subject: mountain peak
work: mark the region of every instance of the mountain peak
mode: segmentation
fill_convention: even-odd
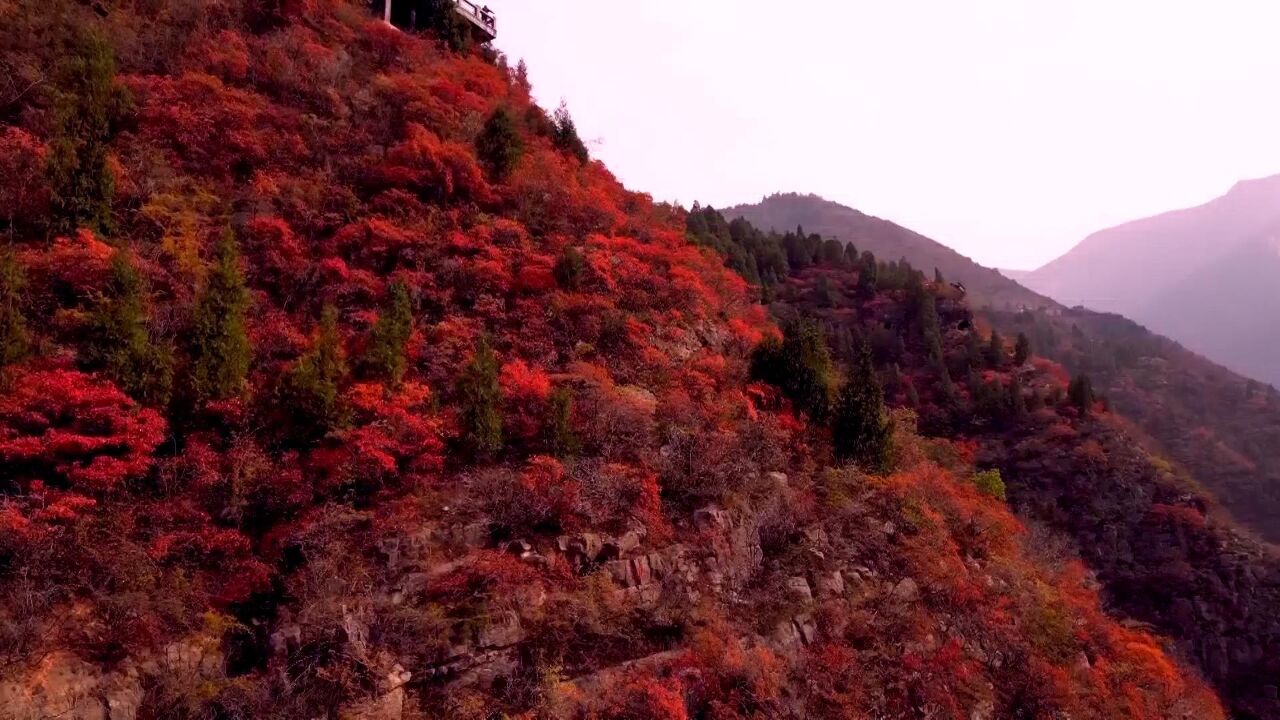
[[[906,258],[912,265],[930,272],[936,267],[947,279],[964,283],[974,305],[1010,309],[1051,307],[1054,302],[1023,287],[1018,282],[910,229],[814,194],[779,192],[765,197],[759,204],[734,206],[723,211],[726,218],[741,217],[760,228],[787,231],[800,226],[807,232],[853,244],[860,250],[868,250],[877,256],[887,259]]]
[[[1068,253],[1022,278],[1030,287],[1070,306],[1081,305],[1096,310],[1119,313],[1148,325],[1234,369],[1271,383],[1280,383],[1280,333],[1268,317],[1248,318],[1269,307],[1274,273],[1270,252],[1259,252],[1280,227],[1280,175],[1238,181],[1226,194],[1198,206],[1167,212],[1093,233]],[[1252,288],[1248,301],[1244,288]]]

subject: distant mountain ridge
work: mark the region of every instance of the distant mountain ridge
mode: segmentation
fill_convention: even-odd
[[[1064,255],[1019,279],[1030,288],[1067,305],[1123,314],[1173,338],[1232,369],[1271,384],[1280,384],[1280,324],[1273,322],[1280,305],[1280,294],[1273,289],[1280,275],[1280,182],[1279,176],[1239,182],[1224,195],[1202,205],[1142,219],[1094,233]]]
[[[1054,301],[1028,289],[996,270],[982,266],[952,249],[918,233],[887,220],[872,216],[813,194],[779,193],[763,198],[759,203],[734,206],[721,211],[727,219],[742,217],[758,228],[788,231],[801,224],[806,231],[852,243],[860,250],[868,250],[885,261],[904,257],[914,266],[928,272],[937,267],[948,280],[964,283],[974,307],[991,307],[1004,310],[1056,307]]]
[[[986,309],[980,314],[1006,337],[1025,331],[1036,352],[1065,365],[1072,373],[1088,374],[1116,408],[1156,441],[1160,453],[1185,467],[1239,519],[1272,542],[1280,542],[1280,392],[1260,387],[1228,368],[1215,363],[1207,349],[1190,342],[1180,344],[1147,329],[1172,335],[1178,321],[1192,323],[1217,317],[1212,326],[1223,335],[1252,337],[1265,344],[1270,336],[1258,325],[1280,312],[1270,288],[1280,271],[1269,270],[1268,251],[1280,259],[1280,233],[1252,243],[1245,242],[1193,277],[1166,290],[1170,295],[1197,299],[1191,304],[1156,299],[1156,307],[1170,308],[1169,315],[1148,319],[1143,326],[1119,315],[1065,307],[1018,284],[1032,272],[987,269],[916,232],[811,195],[781,194],[770,196],[757,205],[740,205],[724,211],[725,217],[744,217],[754,225],[788,230],[802,224],[805,230],[852,243],[885,259],[904,257],[914,266],[927,270],[937,266],[947,279],[965,283],[972,306]],[[1241,297],[1254,298],[1246,303],[1263,311],[1246,317],[1223,310],[1216,301],[1234,302]],[[1269,192],[1269,182],[1237,185],[1248,196]],[[1235,278],[1230,294],[1208,290],[1224,284],[1215,278],[1224,274]],[[1261,358],[1268,349],[1259,345],[1250,350]],[[1242,199],[1240,195],[1223,205],[1229,210]],[[1254,274],[1240,270],[1259,267]]]

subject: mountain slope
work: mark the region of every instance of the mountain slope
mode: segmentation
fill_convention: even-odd
[[[994,270],[981,266],[951,249],[924,236],[890,222],[812,195],[784,194],[768,196],[759,203],[738,205],[721,211],[726,218],[742,217],[759,229],[786,232],[802,225],[806,233],[814,233],[853,244],[860,250],[868,250],[884,260],[906,259],[914,266],[929,271],[938,268],[948,280],[964,284],[976,308],[990,306],[1002,309],[1035,308],[1051,306],[1053,302],[1025,288]]]
[[[1238,295],[1236,284],[1258,289],[1275,277],[1276,254],[1268,248],[1280,224],[1280,176],[1237,183],[1226,195],[1197,207],[1170,212],[1094,233],[1066,254],[1022,278],[1028,286],[1069,306],[1082,305],[1096,310],[1121,313],[1165,333],[1229,367],[1268,383],[1280,384],[1280,334],[1267,312],[1272,306],[1274,293]]]
[[[1006,336],[1027,333],[1036,352],[1063,364],[1074,374],[1087,374],[1125,416],[1134,421],[1160,454],[1182,465],[1240,521],[1272,542],[1280,541],[1280,394],[1260,386],[1123,317],[1081,309],[1065,309],[1048,300],[1043,310],[1024,312],[987,307],[982,313]],[[1252,307],[1267,308],[1275,300],[1268,281],[1270,259],[1265,245],[1245,243],[1240,246],[1241,260],[1224,269],[1241,281],[1240,293]],[[858,217],[813,197],[782,195],[767,205],[788,210],[785,228],[803,224],[807,232],[831,216]],[[904,230],[882,236],[877,255],[894,258],[940,245]],[[1218,309],[1238,295],[1205,289],[1199,302]],[[1225,327],[1254,322],[1237,313],[1218,320]],[[1251,185],[1249,195],[1265,195],[1270,184]],[[1259,328],[1253,337],[1264,341],[1270,335]],[[893,238],[909,238],[909,243],[898,246]],[[1259,269],[1256,273],[1240,268],[1243,263]],[[930,262],[939,255],[932,250],[925,256]],[[1265,357],[1268,348],[1261,348],[1257,358]],[[956,270],[943,270],[949,280]],[[995,290],[1014,284],[1010,279]],[[1179,322],[1176,315],[1166,322]]]
[[[1078,553],[1102,585],[1109,610],[1139,622],[1150,623],[1177,640],[1180,651],[1217,684],[1238,718],[1276,718],[1280,713],[1273,677],[1280,668],[1274,649],[1280,637],[1280,559],[1273,549],[1244,535],[1186,475],[1143,450],[1127,422],[1091,400],[1080,375],[1069,386],[1064,368],[1037,356],[1022,364],[994,334],[982,339],[968,308],[943,288],[930,288],[922,276],[906,279],[863,276],[871,265],[815,258],[766,291],[773,313],[792,323],[817,322],[841,361],[857,364],[863,342],[879,361],[889,403],[911,408],[929,432],[974,446],[980,467],[998,467],[1002,493],[1031,525],[1035,543],[1050,557]],[[1127,339],[1122,318],[1107,316],[1123,327],[1113,329],[1106,339]],[[1055,319],[1060,316],[1019,313],[1022,318]],[[1070,323],[1092,318],[1071,310]],[[717,223],[690,222],[691,232]],[[881,292],[896,296],[900,302],[887,302]],[[1077,329],[1071,340],[1085,342]],[[1089,327],[1100,336],[1105,328]],[[867,293],[873,283],[880,293]]]
[[[528,86],[490,50],[397,32],[370,16],[366,2],[0,0],[0,87],[5,249],[0,261],[0,718],[391,720],[509,717],[624,720],[838,717],[1024,717],[1223,718],[1218,699],[1150,633],[1112,620],[1077,564],[1042,558],[963,442],[920,438],[905,415],[893,432],[900,453],[871,468],[835,462],[829,430],[750,374],[754,347],[773,348],[778,329],[716,254],[687,240],[682,214],[625,189],[586,152],[566,113],[551,117],[531,103]],[[453,17],[449,3],[417,3],[418,21],[433,28]],[[886,290],[869,303],[901,315],[900,297]],[[875,379],[856,387],[877,398]]]

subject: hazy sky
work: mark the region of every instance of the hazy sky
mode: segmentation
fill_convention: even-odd
[[[1094,230],[1141,216],[1203,202],[1224,192],[1237,180],[1280,173],[1280,7],[1276,0],[839,0],[486,0],[499,16],[499,47],[514,60],[526,58],[537,98],[547,108],[567,99],[583,138],[629,188],[688,205],[695,200],[721,207],[780,191],[812,192],[916,229],[987,265],[1031,269],[1057,256]]]

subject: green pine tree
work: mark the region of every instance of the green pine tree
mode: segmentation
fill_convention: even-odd
[[[216,247],[213,265],[197,298],[194,312],[191,342],[191,383],[195,398],[200,401],[230,399],[243,392],[252,354],[246,327],[246,316],[250,303],[234,233],[229,227],[221,236]]]
[[[412,333],[412,307],[407,286],[399,282],[393,282],[390,287],[387,306],[383,308],[373,328],[364,359],[365,370],[371,374],[387,379],[391,386],[397,386],[403,378],[407,363],[406,345]]]
[[[486,337],[482,337],[477,345],[472,359],[464,369],[458,382],[456,390],[462,413],[463,443],[472,456],[479,459],[488,459],[496,455],[503,447],[501,408],[501,391],[498,379],[499,363]]]
[[[865,297],[869,297],[875,294],[879,286],[879,266],[874,255],[868,251],[864,251],[860,257],[859,264],[857,290],[859,294]]]
[[[306,441],[312,441],[346,424],[348,412],[341,396],[341,384],[346,376],[345,354],[338,327],[338,312],[332,305],[326,305],[323,310],[320,323],[311,348],[284,377],[278,390],[278,405],[290,414],[297,438]]]
[[[54,113],[54,130],[46,165],[51,204],[51,230],[65,234],[83,226],[105,233],[110,230],[115,180],[109,164],[109,143],[128,102],[126,93],[115,83],[116,71],[113,48],[102,34],[94,32],[85,35],[75,53],[66,59],[60,73],[61,80],[55,92]]]
[[[1019,332],[1016,339],[1014,359],[1016,364],[1020,366],[1026,363],[1032,354],[1030,339],[1023,333]]]
[[[90,367],[103,370],[121,389],[144,403],[159,406],[167,403],[171,392],[173,375],[173,356],[168,344],[153,341],[149,327],[146,284],[129,251],[117,250],[112,257],[110,275],[105,291],[99,299],[90,319],[90,339],[84,357]]]
[[[576,290],[580,288],[586,272],[586,261],[581,251],[572,246],[565,246],[553,269],[553,275],[560,286],[567,290]]]
[[[971,330],[966,336],[965,357],[965,363],[971,369],[979,368],[985,366],[985,354],[979,340],[977,332]]]
[[[475,143],[479,159],[492,180],[500,182],[505,180],[518,163],[524,151],[523,141],[519,133],[515,122],[507,108],[499,106],[488,118]]]
[[[1068,403],[1079,411],[1081,416],[1088,416],[1091,412],[1095,398],[1091,380],[1087,375],[1079,375],[1071,380],[1068,387],[1067,396]]]
[[[863,343],[853,374],[846,382],[837,401],[832,426],[833,441],[836,457],[841,460],[850,460],[870,469],[881,471],[887,469],[890,457],[892,428],[885,409],[882,389],[876,376],[869,346]]]
[[[22,310],[22,294],[26,285],[25,272],[10,248],[5,248],[0,254],[0,367],[7,366],[24,358],[30,350],[30,340]]]
[[[549,398],[548,411],[544,432],[545,440],[550,453],[554,456],[563,458],[575,456],[580,451],[580,443],[573,429],[573,395],[569,389],[561,387],[554,390]]]
[[[791,323],[786,329],[782,343],[773,338],[764,342],[753,352],[751,372],[753,377],[778,386],[799,410],[806,413],[814,422],[825,423],[830,411],[834,369],[826,339],[822,329],[813,321],[802,320]]]
[[[987,346],[985,350],[985,361],[987,366],[993,369],[998,369],[1003,366],[1004,358],[1004,349],[1003,340],[997,331],[993,329]]]
[[[577,130],[566,104],[562,102],[553,115],[553,142],[557,149],[576,158],[583,163],[587,162],[589,158],[588,149],[579,136]]]
[[[1025,416],[1027,412],[1027,405],[1023,390],[1022,384],[1015,375],[1011,380],[1008,386],[1008,395],[1007,406],[1012,420],[1019,420]]]

